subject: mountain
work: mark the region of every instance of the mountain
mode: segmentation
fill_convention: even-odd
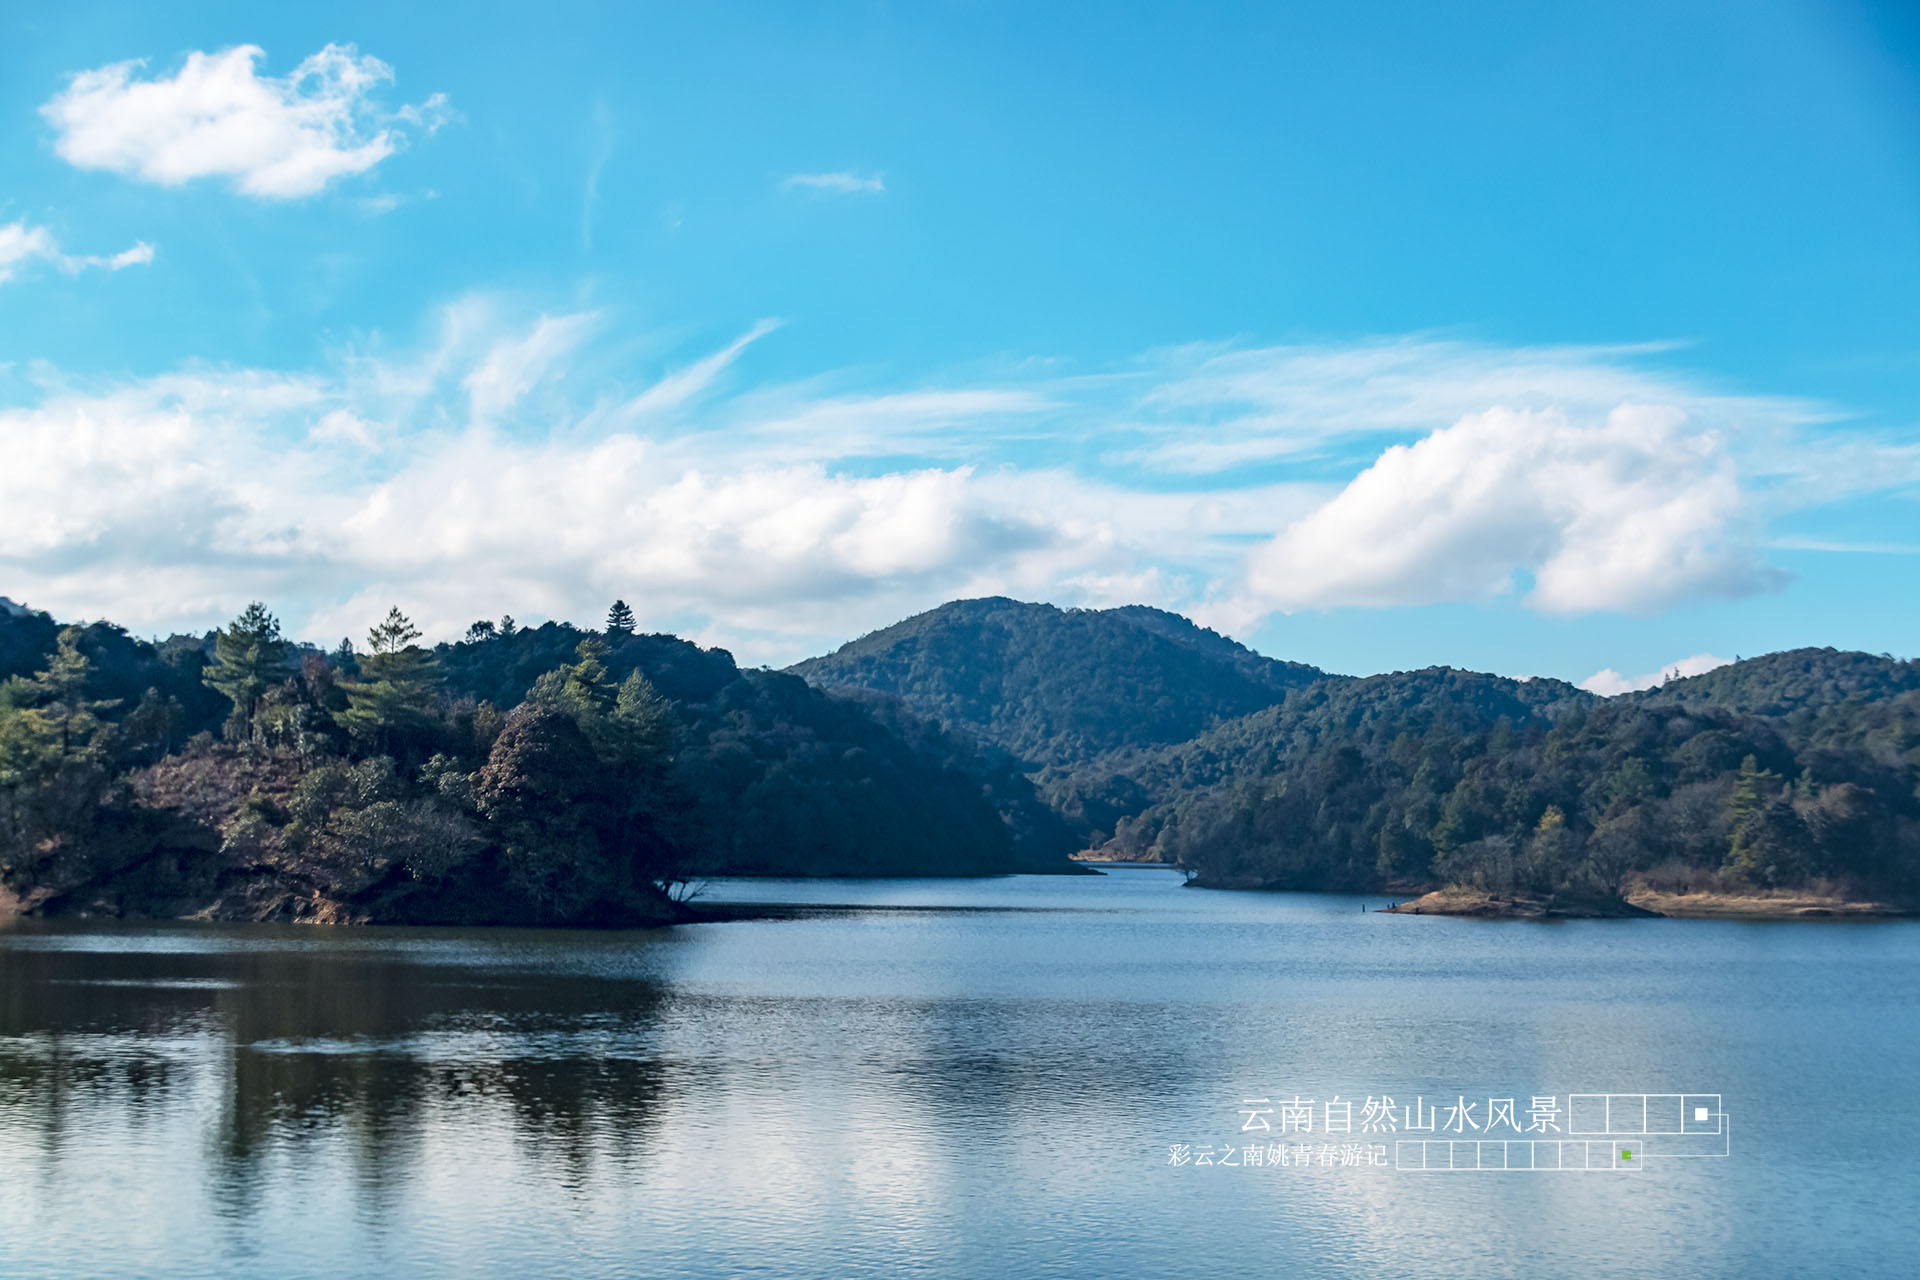
[[[1308,665],[1271,660],[1177,615],[1138,605],[1093,611],[989,598],[953,602],[860,638],[827,655],[799,663],[789,670],[825,690],[858,689],[897,698],[912,710],[1003,750],[1032,767],[1071,767],[1111,751],[1184,741],[1220,722],[1275,704],[1291,690],[1313,684],[1326,674]]]

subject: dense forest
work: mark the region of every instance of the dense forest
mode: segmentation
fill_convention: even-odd
[[[1068,764],[1113,750],[1184,741],[1219,721],[1267,707],[1293,689],[1318,681],[1324,673],[1307,666],[1270,660],[1181,617],[1139,606],[1102,610],[1071,609],[991,598],[954,602],[851,642],[831,654],[802,662],[790,670],[825,689],[857,687],[892,696],[950,729],[963,728],[1033,766]]]
[[[594,924],[673,918],[686,884],[708,874],[967,874],[1068,869],[1075,839],[1019,772],[894,705],[827,695],[794,676],[738,668],[725,652],[635,631],[630,609],[617,602],[602,630],[476,622],[462,642],[431,647],[396,609],[358,647],[346,640],[328,652],[288,642],[271,613],[257,603],[213,635],[147,643],[106,622],[72,627],[14,605],[0,610],[0,895],[36,913],[207,915],[221,918]]]
[[[1144,793],[1131,783],[1125,764],[1143,750],[1184,741],[1221,722],[1276,704],[1289,691],[1322,681],[1326,674],[1307,665],[1269,659],[1175,614],[1138,605],[1092,611],[990,598],[952,602],[851,642],[832,653],[790,668],[821,688],[842,693],[858,690],[895,700],[946,728],[1006,753],[1031,771],[1043,797],[1087,840],[1146,803]]]
[[[1149,609],[1067,610],[996,599],[948,604],[783,673],[739,668],[728,653],[637,630],[618,601],[601,629],[480,621],[460,642],[429,647],[397,609],[364,639],[325,649],[291,643],[260,604],[215,633],[148,643],[106,622],[73,627],[0,600],[0,906],[37,912],[273,919],[605,923],[674,918],[688,883],[714,874],[873,875],[1064,871],[1074,849],[1184,866],[1204,885],[1374,890],[1461,884],[1514,893],[1822,887],[1911,902],[1920,896],[1920,663],[1824,649],[1771,654],[1636,694],[1604,698],[1552,679],[1517,680],[1440,668],[1355,679],[1270,660],[1173,615]]]
[[[1148,610],[1068,611],[995,600],[951,604],[795,668],[834,689],[860,684],[1025,755],[1044,796],[1108,857],[1162,860],[1187,868],[1205,885],[1369,889],[1463,883],[1498,892],[1619,894],[1631,882],[1681,890],[1819,886],[1911,901],[1920,891],[1920,663],[1819,648],[1771,654],[1633,695],[1605,699],[1556,680],[1516,680],[1439,668],[1356,679],[1274,664],[1175,617]],[[1132,630],[1143,617],[1182,644],[1161,647]],[[1136,700],[1147,728],[1130,739],[1123,730]]]
[[[1556,682],[1511,680],[1439,669],[1329,685],[1154,756],[1137,773],[1157,802],[1117,825],[1112,851],[1136,856],[1150,852],[1194,869],[1210,883],[1354,888],[1460,882],[1499,892],[1551,893],[1572,887],[1617,896],[1635,876],[1667,889],[1805,886],[1824,882],[1905,900],[1920,890],[1920,694],[1843,696],[1785,717],[1747,712],[1742,702],[1772,705],[1780,686],[1757,671],[1742,697],[1731,694],[1738,676],[1721,677],[1728,696],[1708,701],[1671,687],[1652,696],[1600,699]],[[1824,679],[1855,656],[1808,652],[1775,667]]]

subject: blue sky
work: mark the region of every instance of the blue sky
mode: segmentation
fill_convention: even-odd
[[[778,665],[958,595],[1001,593],[1071,605],[1144,601],[1183,611],[1273,654],[1361,672],[1439,663],[1584,681],[1812,643],[1912,654],[1920,576],[1920,22],[1893,4],[1394,5],[501,5],[452,8],[79,5],[0,17],[0,592],[67,617],[112,617],[145,634],[206,627],[262,597],[303,637],[357,635],[396,602],[442,637],[480,616],[597,618],[616,594],[654,625]]]

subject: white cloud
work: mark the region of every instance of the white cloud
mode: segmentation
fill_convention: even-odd
[[[590,334],[599,321],[595,312],[585,312],[556,316],[541,316],[529,333],[500,340],[491,347],[482,363],[465,377],[463,384],[469,394],[473,416],[482,422],[494,420],[516,404]]]
[[[752,436],[755,452],[763,457],[808,458],[979,456],[989,446],[1025,432],[1034,415],[1059,407],[1057,402],[1035,389],[987,387],[979,388],[941,388],[876,395],[814,395],[789,404],[771,397],[752,404],[753,412],[736,427]]]
[[[104,265],[111,270],[118,270],[128,266],[152,264],[154,254],[153,247],[147,242],[138,242],[129,248],[107,258]],[[89,264],[96,260],[88,259]]]
[[[375,104],[374,90],[394,77],[390,67],[348,45],[329,44],[282,78],[259,75],[257,64],[265,55],[258,46],[241,46],[214,53],[192,52],[173,76],[143,77],[144,62],[130,60],[78,73],[40,111],[56,132],[55,151],[71,164],[166,186],[202,178],[224,177],[245,195],[281,199],[314,195],[337,178],[367,172],[400,148],[408,132],[432,133],[451,116],[443,94],[389,113]]]
[[[880,194],[886,191],[883,175],[877,173],[865,176],[843,171],[833,172],[793,174],[782,180],[781,187],[786,190],[801,188],[825,191],[840,194]]]
[[[125,250],[111,255],[73,255],[63,252],[53,234],[44,227],[32,226],[22,220],[9,224],[0,224],[0,283],[4,283],[34,261],[43,261],[70,275],[89,268],[100,268],[117,271],[129,266],[150,264],[153,259],[153,247],[145,242],[139,242]]]
[[[739,338],[720,350],[666,375],[626,404],[625,409],[630,416],[638,417],[669,412],[680,408],[709,388],[714,382],[751,344],[779,327],[779,320],[763,319]]]
[[[308,439],[315,443],[338,442],[350,443],[376,453],[381,448],[374,425],[347,409],[334,409],[320,418],[308,432]]]
[[[22,464],[0,473],[0,576],[11,592],[66,617],[110,616],[146,631],[209,625],[253,597],[273,601],[297,632],[324,639],[359,631],[396,601],[438,636],[456,635],[478,614],[595,618],[615,594],[629,598],[651,626],[741,637],[747,660],[786,661],[945,597],[1001,592],[1103,604],[1136,587],[1192,591],[1171,561],[1231,571],[1237,538],[1260,528],[1276,497],[1224,505],[1217,495],[1143,495],[1063,471],[959,463],[842,469],[832,447],[806,458],[805,439],[830,440],[841,420],[854,432],[1026,410],[1032,396],[989,389],[821,399],[809,405],[784,394],[758,412],[732,405],[726,431],[698,422],[672,433],[593,429],[601,387],[578,387],[584,411],[550,420],[508,412],[533,385],[576,377],[595,313],[543,316],[511,329],[484,299],[448,307],[437,340],[418,356],[343,356],[336,370],[310,378],[209,370],[100,388],[52,385],[38,404],[0,412],[0,429]],[[631,401],[686,405],[765,324],[718,352],[655,381]],[[742,440],[786,441],[766,451]]]
[[[593,229],[601,177],[613,154],[615,142],[614,122],[611,110],[604,99],[598,99],[595,104],[590,121],[590,156],[583,185],[580,236],[583,251],[592,252],[594,245]]]
[[[1605,697],[1651,688],[1668,680],[1698,675],[1729,664],[1734,660],[1707,653],[1699,653],[1667,664],[1661,670],[1636,676],[1625,676],[1613,668],[1604,668],[1580,682],[1580,687]]]
[[[1210,475],[1264,461],[1294,460],[1379,435],[1422,434],[1494,406],[1539,410],[1557,409],[1575,418],[1599,417],[1624,403],[1661,404],[1681,410],[1696,422],[1716,427],[1739,426],[1743,432],[1784,432],[1834,416],[1827,406],[1790,398],[1745,396],[1716,391],[1642,363],[1669,351],[1667,346],[1503,348],[1427,338],[1406,338],[1335,347],[1307,346],[1252,348],[1188,347],[1159,353],[1140,376],[1151,379],[1137,398],[1131,425],[1147,439],[1129,460],[1186,474]]]
[[[1760,538],[1770,508],[1753,493],[1729,402],[1623,370],[1622,387],[1660,393],[1656,405],[1607,406],[1600,382],[1565,408],[1488,409],[1428,423],[1463,391],[1423,391],[1407,371],[1399,418],[1415,442],[1386,444],[1371,428],[1327,429],[1315,465],[1282,475],[1179,480],[1099,453],[1119,422],[1178,432],[1154,414],[1194,393],[1191,354],[1158,355],[1123,370],[1071,377],[1030,363],[886,387],[842,373],[784,385],[734,388],[728,375],[772,321],[689,361],[639,356],[605,311],[523,312],[500,298],[468,297],[446,307],[418,346],[397,348],[373,334],[311,374],[199,369],[131,382],[70,385],[36,368],[37,400],[0,413],[13,467],[0,468],[0,589],[64,617],[110,616],[146,631],[209,625],[256,597],[275,604],[295,632],[325,641],[362,630],[397,602],[439,638],[458,635],[475,616],[597,618],[614,595],[628,599],[648,626],[731,640],[747,661],[785,662],[956,596],[1000,593],[1072,604],[1155,603],[1239,632],[1274,610],[1481,599],[1522,588],[1543,611],[1646,610],[1704,593],[1732,594],[1771,585]],[[1431,353],[1434,386],[1479,385],[1499,360],[1475,350],[1468,375]],[[1321,385],[1296,368],[1285,376],[1302,406],[1333,407],[1346,372]],[[1769,451],[1804,406],[1755,401]],[[1305,425],[1311,414],[1271,388],[1262,414]],[[1537,352],[1512,355],[1554,386],[1574,379]],[[1808,433],[1796,465],[1817,472],[1828,446]],[[1364,455],[1333,474],[1324,459],[1358,444]]]
[[[1783,577],[1760,560],[1751,511],[1723,439],[1691,428],[1678,409],[1627,405],[1592,423],[1575,423],[1560,411],[1487,410],[1407,445],[1391,446],[1325,505],[1283,530],[1251,559],[1248,586],[1255,607],[1286,610],[1487,600],[1509,592],[1523,573],[1532,577],[1526,603],[1547,613],[1572,614],[1601,610],[1646,613],[1695,596],[1741,596],[1780,585]]]

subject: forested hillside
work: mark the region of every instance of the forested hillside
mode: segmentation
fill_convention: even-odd
[[[1087,611],[977,599],[934,610],[783,673],[739,669],[727,653],[636,630],[618,603],[602,629],[477,622],[462,642],[427,648],[397,609],[364,642],[325,650],[291,644],[257,604],[217,634],[148,643],[106,623],[66,628],[31,610],[0,608],[0,901],[39,911],[317,919],[604,922],[671,917],[675,887],[703,874],[963,874],[1066,869],[1065,854],[1092,842],[1111,855],[1180,864],[1208,885],[1367,889],[1464,883],[1495,891],[1619,893],[1637,879],[1674,888],[1833,885],[1906,901],[1920,894],[1920,664],[1824,649],[1766,655],[1634,695],[1604,699],[1560,681],[1511,679],[1441,668],[1355,679],[1272,661],[1173,615],[1143,608]]]
[[[1920,891],[1920,700],[1914,664],[1827,649],[1755,659],[1644,695],[1603,699],[1556,681],[1520,681],[1439,669],[1317,685],[1291,694],[1283,704],[1133,761],[1127,779],[1150,803],[1119,825],[1110,848],[1126,856],[1157,854],[1219,884],[1357,888],[1461,882],[1492,889],[1549,892],[1572,886],[1615,895],[1637,875],[1680,886],[1793,886],[1828,881],[1903,899]]]
[[[1269,659],[1176,615],[1141,606],[1089,611],[991,598],[952,602],[851,642],[832,653],[797,664],[791,671],[826,689],[857,688],[899,698],[909,707],[949,728],[971,733],[1034,767],[1075,765],[1111,751],[1185,741],[1216,723],[1275,704],[1289,691],[1323,678],[1317,668]]]
[[[0,612],[0,892],[35,911],[328,919],[613,922],[669,916],[674,887],[706,873],[952,874],[1065,869],[1074,838],[1021,775],[901,710],[828,695],[789,675],[737,669],[730,656],[666,636],[637,635],[620,605],[603,631],[479,622],[461,643],[428,649],[397,609],[358,648],[346,641],[329,653],[289,643],[268,611],[256,605],[214,636],[147,643],[107,624],[63,628],[34,611]]]
[[[1633,696],[1645,701],[1707,703],[1753,714],[1779,716],[1888,699],[1920,689],[1920,663],[1895,661],[1889,656],[1821,648],[1806,648],[1769,654],[1723,666],[1698,676],[1672,680]]]

